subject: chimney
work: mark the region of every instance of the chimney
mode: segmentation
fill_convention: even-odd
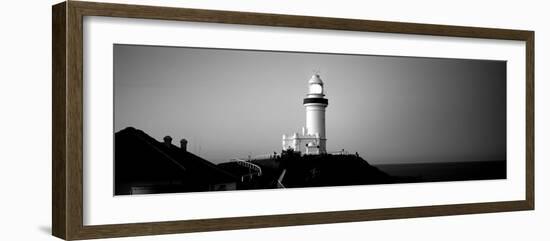
[[[168,147],[172,146],[171,145],[172,139],[170,136],[166,136],[162,139],[164,140],[164,144]]]
[[[180,142],[180,147],[183,151],[187,151],[187,145],[188,141],[185,139],[181,139]]]

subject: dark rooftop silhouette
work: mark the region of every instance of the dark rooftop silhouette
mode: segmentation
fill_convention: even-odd
[[[171,144],[171,136],[164,137],[164,143],[159,142],[142,131],[129,126],[115,134],[115,195],[149,193],[184,192],[218,190],[229,190],[234,189],[237,180],[235,176],[219,168],[212,163],[181,148]]]

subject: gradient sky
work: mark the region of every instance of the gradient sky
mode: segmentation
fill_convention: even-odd
[[[280,152],[282,135],[300,131],[305,124],[305,109],[301,103],[307,92],[307,81],[318,69],[325,84],[325,93],[330,102],[326,112],[327,146],[328,152],[344,149],[353,153],[357,152],[368,161],[375,164],[392,163],[498,160],[506,159],[506,63],[502,61],[470,60],[353,55],[191,48],[123,45],[114,45],[115,132],[132,125],[159,140],[166,135],[172,136],[177,144],[182,137],[189,141],[188,150],[214,162],[222,162],[231,158],[252,156],[267,153]]]

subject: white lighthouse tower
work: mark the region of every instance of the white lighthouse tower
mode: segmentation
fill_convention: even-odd
[[[306,126],[302,130],[301,136],[297,132],[290,136],[283,135],[283,149],[292,149],[298,152],[303,152],[306,154],[322,154],[326,153],[326,143],[325,118],[325,111],[328,104],[328,99],[324,98],[324,86],[319,74],[314,74],[308,82],[308,93],[306,97],[303,101],[303,104],[306,108]]]

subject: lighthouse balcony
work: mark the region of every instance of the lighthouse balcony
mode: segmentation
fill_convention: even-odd
[[[328,99],[322,98],[304,98],[303,102],[304,106],[306,104],[321,104],[328,105]]]

